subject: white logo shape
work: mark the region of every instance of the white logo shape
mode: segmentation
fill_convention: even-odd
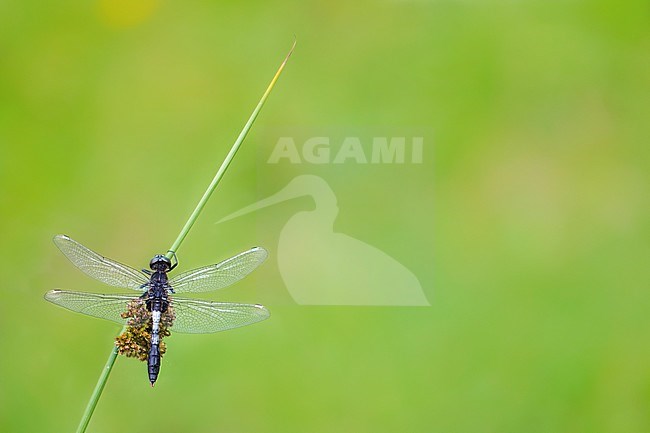
[[[221,219],[220,223],[269,206],[302,196],[311,196],[315,203],[315,210],[298,212],[290,218],[281,230],[277,252],[278,267],[283,281],[296,303],[303,305],[368,305],[423,306],[430,305],[416,276],[402,264],[381,250],[346,234],[334,232],[333,225],[338,213],[336,196],[326,181],[315,175],[302,175],[294,178],[280,191]]]

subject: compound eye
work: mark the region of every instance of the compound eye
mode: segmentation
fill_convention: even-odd
[[[166,257],[162,255],[157,255],[153,257],[150,263],[150,268],[153,270],[161,269],[166,271],[170,269],[171,267],[171,261]]]

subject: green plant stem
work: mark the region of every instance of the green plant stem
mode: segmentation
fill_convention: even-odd
[[[296,40],[293,45],[246,123],[226,157],[215,176],[187,221],[166,256],[171,259],[183,241],[202,210],[233,159],[254,122],[284,68],[296,45]],[[117,346],[114,346],[108,358],[84,412],[76,432],[81,433],[85,432],[100,397],[110,374],[118,354]],[[124,332],[126,328],[125,326],[120,333]]]
[[[176,240],[165,256],[171,260],[172,256],[176,253],[180,245],[195,222],[211,195],[222,178],[253,124],[285,66],[295,47],[296,41],[294,41],[293,45],[255,108],[249,118],[230,150],[205,192],[179,234]]]
[[[97,383],[81,419],[76,433],[83,433],[86,429],[106,383],[118,354],[118,349],[115,344],[101,373]],[[126,330],[126,326],[124,326],[120,334]]]

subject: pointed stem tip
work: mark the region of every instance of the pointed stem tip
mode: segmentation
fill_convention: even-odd
[[[295,38],[292,46],[255,108],[244,126],[205,192],[171,247],[165,256],[170,259],[175,254],[213,192],[216,188],[252,126],[260,111],[283,70],[296,45],[297,40]]]

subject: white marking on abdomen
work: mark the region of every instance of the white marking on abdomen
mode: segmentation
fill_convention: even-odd
[[[151,341],[152,345],[160,343],[159,342],[159,334],[158,336],[159,329],[159,325],[160,321],[161,313],[160,311],[153,311],[152,314],[152,336]]]

